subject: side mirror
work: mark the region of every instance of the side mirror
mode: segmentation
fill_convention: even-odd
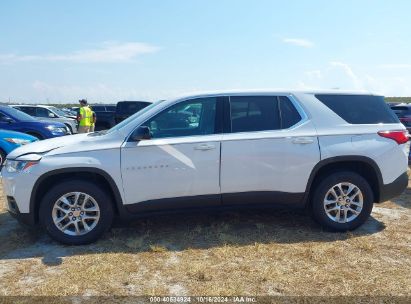
[[[1,121],[7,123],[11,124],[12,123],[15,121],[9,117],[5,116],[1,118]]]
[[[146,126],[140,126],[133,132],[130,138],[131,142],[132,141],[148,140],[151,139],[151,135],[150,128]]]
[[[56,115],[54,113],[50,113],[48,114],[49,118],[56,118]]]

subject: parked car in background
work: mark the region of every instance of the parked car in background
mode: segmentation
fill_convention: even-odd
[[[246,92],[236,91],[193,95],[156,103],[145,108],[109,130],[34,143],[17,149],[9,154],[2,172],[3,189],[9,212],[19,220],[32,224],[39,223],[54,239],[67,244],[85,244],[95,241],[110,228],[114,217],[144,216],[179,210],[229,207],[234,209],[277,205],[310,209],[315,220],[325,228],[337,231],[353,230],[363,224],[370,216],[374,203],[382,202],[401,194],[407,185],[408,132],[385,103],[383,97],[361,93],[272,91],[258,92]]]
[[[97,121],[96,120],[95,131],[97,131],[109,129],[115,125],[115,121],[116,105],[111,105],[113,104],[108,105],[100,104],[93,104],[95,105],[91,105],[92,110],[95,112]]]
[[[5,161],[7,154],[8,154],[15,149],[21,146],[38,140],[36,137],[23,133],[0,129],[0,166],[2,166],[4,161]]]
[[[143,101],[121,101],[117,103],[116,107],[115,120],[116,125],[132,115],[151,104],[151,102]]]
[[[411,131],[411,105],[409,104],[396,104],[398,105],[394,105],[390,106],[391,108],[398,117],[399,119],[404,125],[410,133]]]
[[[65,124],[59,122],[41,121],[19,110],[9,106],[0,105],[0,129],[15,131],[25,133],[33,136],[39,139],[44,139],[62,136],[70,134],[70,132]]]
[[[62,110],[65,114],[66,112],[66,116],[74,119],[77,119],[77,112],[72,110],[68,108],[61,108],[63,109],[59,109]]]
[[[71,134],[77,133],[78,124],[75,116],[70,116],[63,111],[53,106],[35,105],[11,105],[11,106],[23,112],[40,120],[51,120],[63,123],[67,126]]]
[[[399,119],[404,125],[407,128],[408,132],[411,132],[411,105],[409,104],[395,104],[397,105],[392,105],[390,106],[391,108],[398,117]],[[408,162],[411,167],[411,149],[410,151],[408,161]]]

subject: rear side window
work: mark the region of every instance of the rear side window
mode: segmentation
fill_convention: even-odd
[[[400,123],[397,117],[385,102],[383,96],[360,95],[318,94],[315,97],[319,100],[343,119],[350,124],[367,124],[390,123]]]
[[[234,96],[230,98],[232,131],[233,133],[238,132],[248,132],[270,130],[276,130],[280,129],[280,121],[277,97],[273,96]]]
[[[288,98],[284,96],[280,96],[279,98],[279,102],[281,121],[281,127],[284,129],[290,128],[292,126],[298,123],[302,118],[292,103]]]

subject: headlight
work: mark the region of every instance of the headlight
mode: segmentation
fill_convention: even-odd
[[[16,138],[5,138],[5,142],[6,140],[7,142],[19,145],[23,145],[27,144],[31,142],[31,140],[20,139]]]
[[[66,134],[67,132],[67,131],[66,127],[56,127],[51,125],[46,127],[53,135],[63,134]]]
[[[6,160],[4,166],[5,167],[7,172],[12,173],[18,173],[24,171],[28,169],[34,165],[38,164],[38,161],[22,161],[10,160]]]

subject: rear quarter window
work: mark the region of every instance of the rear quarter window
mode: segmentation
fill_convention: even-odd
[[[292,103],[288,98],[284,96],[280,96],[279,99],[279,104],[281,120],[281,125],[282,129],[286,129],[291,127],[300,122],[302,118]]]
[[[385,102],[383,96],[361,95],[351,95],[329,94],[316,94],[315,97],[329,108],[347,122],[351,124],[367,124],[390,123],[399,123],[399,119]]]

